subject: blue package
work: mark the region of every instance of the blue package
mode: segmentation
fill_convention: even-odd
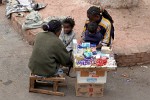
[[[82,45],[78,45],[79,50],[80,49],[83,48]]]
[[[97,52],[95,51],[91,53],[93,53],[93,55],[97,55]]]
[[[84,42],[86,43],[82,43],[82,47],[85,48],[90,48],[90,43],[88,42]]]
[[[90,47],[96,47],[96,44],[91,44]]]
[[[86,59],[90,59],[92,56],[93,55],[92,52],[84,52],[84,55]]]
[[[87,82],[93,83],[97,82],[97,79],[95,78],[87,78]]]

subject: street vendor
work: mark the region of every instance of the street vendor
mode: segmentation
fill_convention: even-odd
[[[62,27],[61,22],[56,20],[51,20],[48,24],[44,25],[43,26],[43,30],[46,32],[42,32],[38,34],[37,35],[35,41],[34,48],[33,46],[33,51],[31,57],[29,61],[29,65],[28,66],[30,69],[32,73],[32,74],[40,76],[48,77],[55,76],[55,75],[58,71],[60,65],[67,66],[73,66],[72,61],[68,52],[62,42],[59,38],[60,32],[61,34]]]
[[[91,7],[87,10],[87,15],[88,19],[85,24],[84,29],[84,30],[81,37],[82,37],[82,40],[84,40],[86,34],[85,34],[88,29],[88,24],[91,22],[96,22],[98,26],[97,29],[97,31],[103,35],[103,37],[102,42],[96,47],[106,46],[110,46],[112,42],[111,42],[113,38],[114,40],[114,30],[112,17],[109,15],[107,11],[101,8],[95,7],[97,6],[93,6]]]

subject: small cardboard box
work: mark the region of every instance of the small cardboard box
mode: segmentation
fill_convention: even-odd
[[[95,83],[102,84],[106,83],[107,77],[107,72],[93,71],[89,72],[83,71],[77,71],[77,83]]]
[[[79,76],[84,77],[90,77],[88,76],[97,77],[104,77],[105,75],[105,71],[80,71],[80,73],[81,75]]]
[[[76,96],[90,97],[102,97],[103,95],[104,88],[104,84],[89,84],[85,83],[87,84],[81,83],[83,84],[77,83],[76,86]]]

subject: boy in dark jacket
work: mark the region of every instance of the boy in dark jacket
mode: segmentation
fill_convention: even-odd
[[[103,38],[103,35],[99,32],[101,31],[97,31],[98,26],[97,23],[93,22],[90,22],[87,27],[87,29],[83,34],[83,41],[86,42],[90,42],[91,44],[95,44],[96,46],[100,44]]]

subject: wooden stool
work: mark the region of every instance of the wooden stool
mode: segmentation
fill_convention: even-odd
[[[58,92],[58,87],[61,86],[66,86],[65,81],[65,77],[49,77],[51,78],[42,77],[31,74],[30,77],[29,92],[39,93],[44,94],[53,95],[62,96],[66,95],[62,92]],[[35,87],[36,84],[47,85],[51,84],[47,82],[49,81],[49,82],[53,82],[53,90],[52,91],[43,89],[39,89]]]

